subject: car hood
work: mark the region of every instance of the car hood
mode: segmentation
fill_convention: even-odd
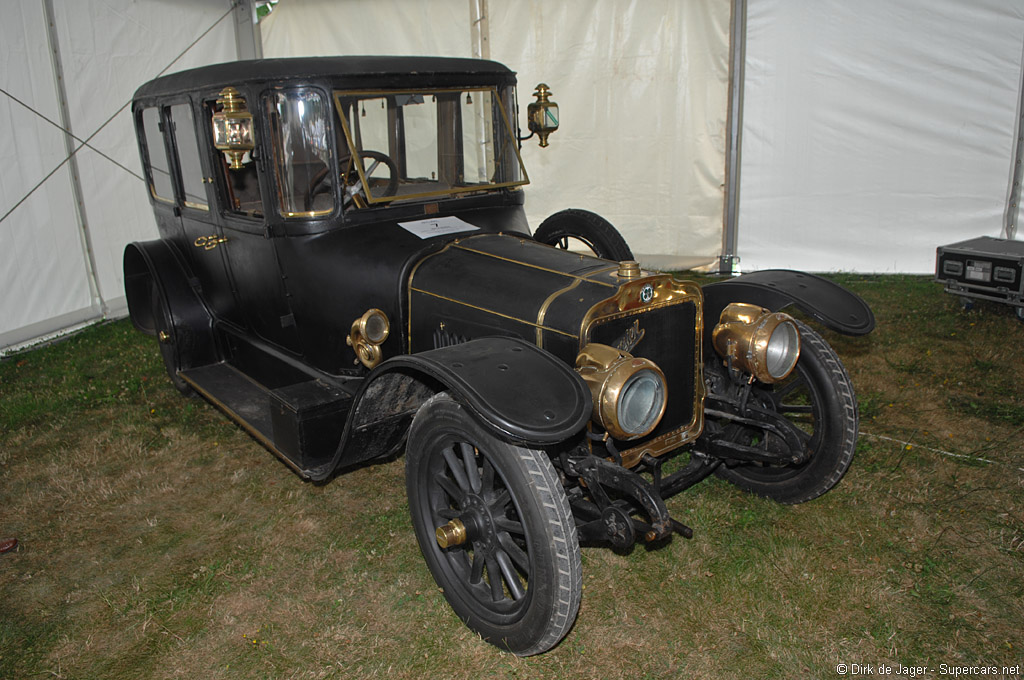
[[[412,272],[408,283],[410,352],[422,351],[492,335],[511,335],[530,341],[572,363],[581,345],[587,312],[600,302],[616,296],[624,281],[617,275],[618,263],[544,245],[519,235],[484,234],[455,240],[422,260]]]

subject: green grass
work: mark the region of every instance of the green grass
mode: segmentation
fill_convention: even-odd
[[[832,493],[807,504],[787,508],[741,492],[715,478],[667,501],[675,517],[696,529],[693,541],[679,538],[657,549],[584,549],[584,598],[577,624],[561,645],[543,656],[518,660],[480,641],[453,615],[423,564],[409,522],[404,491],[404,459],[354,470],[325,485],[307,484],[204,401],[180,397],[167,380],[154,342],[122,322],[94,327],[66,341],[0,361],[0,534],[19,536],[19,551],[0,556],[0,678],[340,678],[365,677],[836,678],[836,664],[929,666],[937,678],[939,664],[1008,666],[1022,663],[1024,606],[1024,392],[1024,327],[1006,306],[980,304],[970,313],[925,277],[840,275],[835,278],[867,298],[878,318],[877,332],[859,339],[826,334],[844,359],[859,394],[862,436],[849,474]]]

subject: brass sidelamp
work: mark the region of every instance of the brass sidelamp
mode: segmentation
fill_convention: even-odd
[[[358,362],[371,369],[378,365],[383,358],[382,351],[380,345],[389,337],[390,323],[385,313],[379,309],[373,308],[368,310],[360,317],[353,322],[349,334],[346,338],[346,344],[350,346],[355,350]]]
[[[527,114],[529,131],[538,135],[540,147],[548,147],[547,137],[559,128],[559,117],[558,104],[549,99],[551,92],[547,84],[539,83],[533,95],[538,99],[528,105]]]
[[[242,159],[247,152],[251,152],[255,148],[253,116],[247,109],[246,102],[235,87],[226,87],[220,93],[216,103],[221,109],[213,114],[212,121],[215,148],[223,152],[232,170],[242,169]]]

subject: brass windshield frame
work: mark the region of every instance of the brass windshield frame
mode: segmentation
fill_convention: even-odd
[[[336,112],[341,123],[343,133],[351,154],[350,164],[354,162],[355,168],[362,183],[366,201],[370,204],[388,203],[392,201],[446,196],[454,194],[487,191],[495,189],[523,186],[530,182],[519,148],[518,137],[513,131],[506,110],[506,103],[495,86],[474,86],[470,87],[427,88],[364,90],[337,90],[333,92]],[[518,162],[521,178],[517,181],[492,184],[457,187],[449,187],[443,190],[391,196],[373,196],[364,170],[362,157],[358,149],[344,113],[341,101],[342,97],[376,97],[400,95],[432,95],[450,93],[469,93],[471,92],[488,92],[498,102],[502,120]]]

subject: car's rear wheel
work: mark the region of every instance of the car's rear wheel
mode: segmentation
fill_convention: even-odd
[[[578,209],[566,209],[553,214],[543,221],[534,234],[534,239],[542,243],[566,250],[590,252],[601,258],[616,261],[633,260],[633,254],[621,235],[611,223],[595,213]]]
[[[717,474],[745,490],[787,504],[807,502],[831,490],[844,475],[852,462],[858,434],[858,408],[851,381],[840,359],[824,339],[804,323],[796,321],[800,331],[801,353],[793,373],[782,382],[772,385],[755,383],[750,397],[760,406],[782,415],[794,425],[810,455],[803,463],[779,465],[752,462],[718,468]],[[780,451],[785,445],[780,439],[761,430],[733,424],[725,431],[734,442]]]
[[[569,630],[577,615],[581,594],[581,559],[574,520],[563,489],[548,456],[543,452],[515,446],[496,438],[470,417],[463,407],[443,392],[429,400],[419,411],[410,430],[406,468],[409,505],[416,536],[429,569],[453,609],[468,626],[488,642],[521,656],[541,653],[555,646]]]

